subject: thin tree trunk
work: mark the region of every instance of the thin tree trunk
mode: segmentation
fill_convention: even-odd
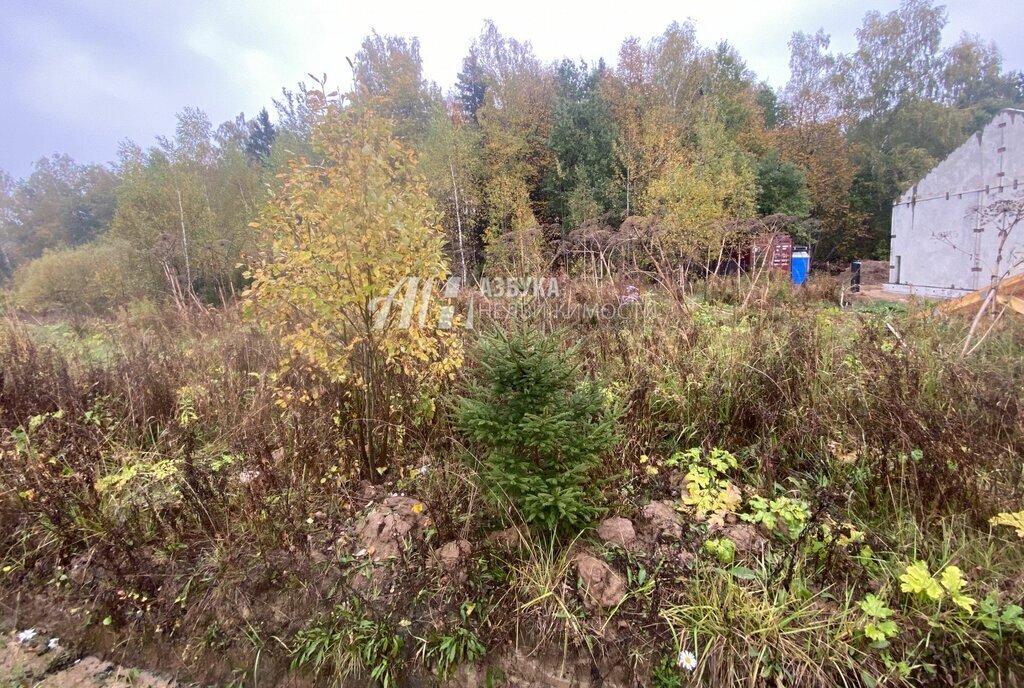
[[[995,266],[990,284],[990,290],[972,321],[960,355],[961,360],[976,348],[971,346],[974,335],[986,310],[991,309],[994,316],[999,288],[1005,275],[1000,273],[1004,250],[1010,230],[1006,228],[1005,213],[1003,213],[1003,226],[999,235],[1000,240],[997,246]]]
[[[465,249],[464,245],[460,206],[453,163],[449,156],[449,165],[453,188],[453,194],[455,206],[455,211],[457,223],[457,230],[458,242],[461,266],[462,284],[466,286],[467,280],[467,270],[465,256]]]
[[[764,253],[764,259],[759,267],[756,263],[756,253],[754,256],[755,266],[754,275],[749,289],[739,309],[741,311],[745,310],[756,287],[760,277],[766,268],[769,258],[774,250],[774,237],[769,244],[768,250]]]
[[[626,169],[626,198],[625,217],[629,218],[630,214],[630,195],[631,173],[630,168],[627,164]]]
[[[192,276],[191,271],[187,237],[182,200],[180,189],[176,189],[179,208],[179,215],[181,228],[186,275],[186,291],[189,296],[193,296],[192,285]]]
[[[180,310],[184,310],[186,306],[185,300],[181,290],[180,279],[171,265],[169,261],[162,261],[162,266],[172,297]]]
[[[6,251],[2,245],[0,245],[0,274],[13,274],[13,267]]]

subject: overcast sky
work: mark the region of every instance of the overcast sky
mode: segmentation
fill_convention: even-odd
[[[833,48],[846,52],[854,46],[854,32],[866,11],[895,9],[898,0],[718,0],[711,2],[556,2],[552,0],[514,0],[501,2],[374,0],[347,1],[291,0],[278,2],[217,0],[1,0],[0,25],[0,166],[17,177],[28,174],[34,159],[63,151],[84,162],[113,161],[119,141],[127,137],[147,146],[156,135],[173,133],[175,113],[190,104],[205,110],[216,124],[243,112],[251,116],[278,96],[282,86],[293,86],[309,72],[327,73],[332,83],[347,86],[351,75],[344,58],[353,56],[368,31],[419,37],[427,77],[447,89],[454,83],[462,58],[488,18],[506,35],[531,41],[540,59],[551,60],[565,56],[613,62],[623,38],[632,35],[647,39],[662,32],[671,21],[693,19],[703,44],[729,40],[759,76],[780,87],[788,77],[788,39],[793,32],[823,29],[833,37]],[[1005,68],[1024,69],[1024,2],[1020,0],[949,0],[947,44],[965,30],[997,42],[1003,52]]]

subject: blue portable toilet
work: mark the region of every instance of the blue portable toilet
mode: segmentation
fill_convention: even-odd
[[[794,250],[791,261],[791,278],[793,283],[800,286],[806,282],[809,272],[809,263],[810,259],[809,252],[805,250]]]

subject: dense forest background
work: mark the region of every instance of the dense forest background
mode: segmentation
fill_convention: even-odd
[[[785,215],[798,242],[811,245],[816,262],[887,256],[891,201],[1003,108],[1024,103],[1024,73],[1004,71],[998,46],[968,33],[944,45],[945,9],[928,0],[907,0],[893,13],[868,12],[856,33],[857,49],[847,54],[832,52],[828,35],[795,33],[790,42],[790,81],[778,91],[758,79],[731,45],[702,46],[691,23],[674,24],[649,41],[629,37],[622,43],[615,66],[563,60],[545,65],[526,43],[503,35],[489,22],[471,45],[454,87],[447,91],[423,78],[418,40],[370,34],[353,60],[351,101],[363,101],[387,116],[399,137],[413,150],[447,235],[452,271],[469,279],[479,274],[551,270],[559,243],[625,232],[654,234],[678,256],[709,267],[738,221]],[[231,299],[244,285],[244,260],[256,242],[249,224],[277,188],[291,158],[318,156],[310,140],[313,116],[302,84],[274,101],[275,119],[266,111],[215,126],[203,112],[188,107],[179,114],[176,133],[147,148],[126,140],[114,165],[81,164],[62,154],[40,159],[28,177],[17,181],[0,170],[0,279],[20,307],[95,312],[135,299],[195,298],[215,303]]]

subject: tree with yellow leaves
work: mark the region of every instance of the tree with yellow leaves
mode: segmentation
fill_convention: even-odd
[[[729,139],[722,124],[709,118],[696,124],[696,148],[665,168],[665,172],[651,183],[648,193],[649,212],[664,223],[660,248],[665,254],[703,265],[707,271],[716,259],[720,260],[731,237],[723,230],[730,225],[721,221],[754,217],[756,213],[757,180],[752,157]]]
[[[250,270],[246,309],[248,316],[265,324],[290,354],[281,371],[302,365],[324,380],[344,385],[351,393],[351,406],[342,410],[354,416],[355,438],[348,438],[357,449],[364,473],[372,480],[378,478],[401,441],[394,428],[402,414],[409,413],[442,378],[453,375],[462,360],[456,339],[439,328],[437,299],[429,300],[430,292],[449,271],[443,251],[444,234],[412,154],[395,138],[390,125],[371,104],[346,105],[315,91],[307,95],[317,106],[312,142],[321,162],[300,157],[290,162],[281,187],[253,224],[262,236],[261,251]],[[309,401],[282,388],[284,403]]]
[[[681,133],[677,125],[677,118],[669,99],[663,97],[654,81],[655,48],[643,48],[638,38],[630,38],[620,48],[618,66],[602,84],[602,90],[615,119],[618,135],[613,145],[625,194],[624,216],[628,216],[644,212],[647,188],[661,173],[680,147]]]
[[[472,49],[484,88],[482,102],[475,114],[481,133],[484,173],[482,198],[485,208],[486,271],[493,274],[514,274],[520,269],[531,275],[545,268],[545,263],[534,258],[541,246],[530,238],[538,236],[538,221],[546,215],[545,205],[539,201],[537,192],[547,172],[554,164],[553,154],[548,145],[553,121],[554,91],[553,75],[534,54],[530,44],[503,36],[491,22],[487,22],[481,35]]]

